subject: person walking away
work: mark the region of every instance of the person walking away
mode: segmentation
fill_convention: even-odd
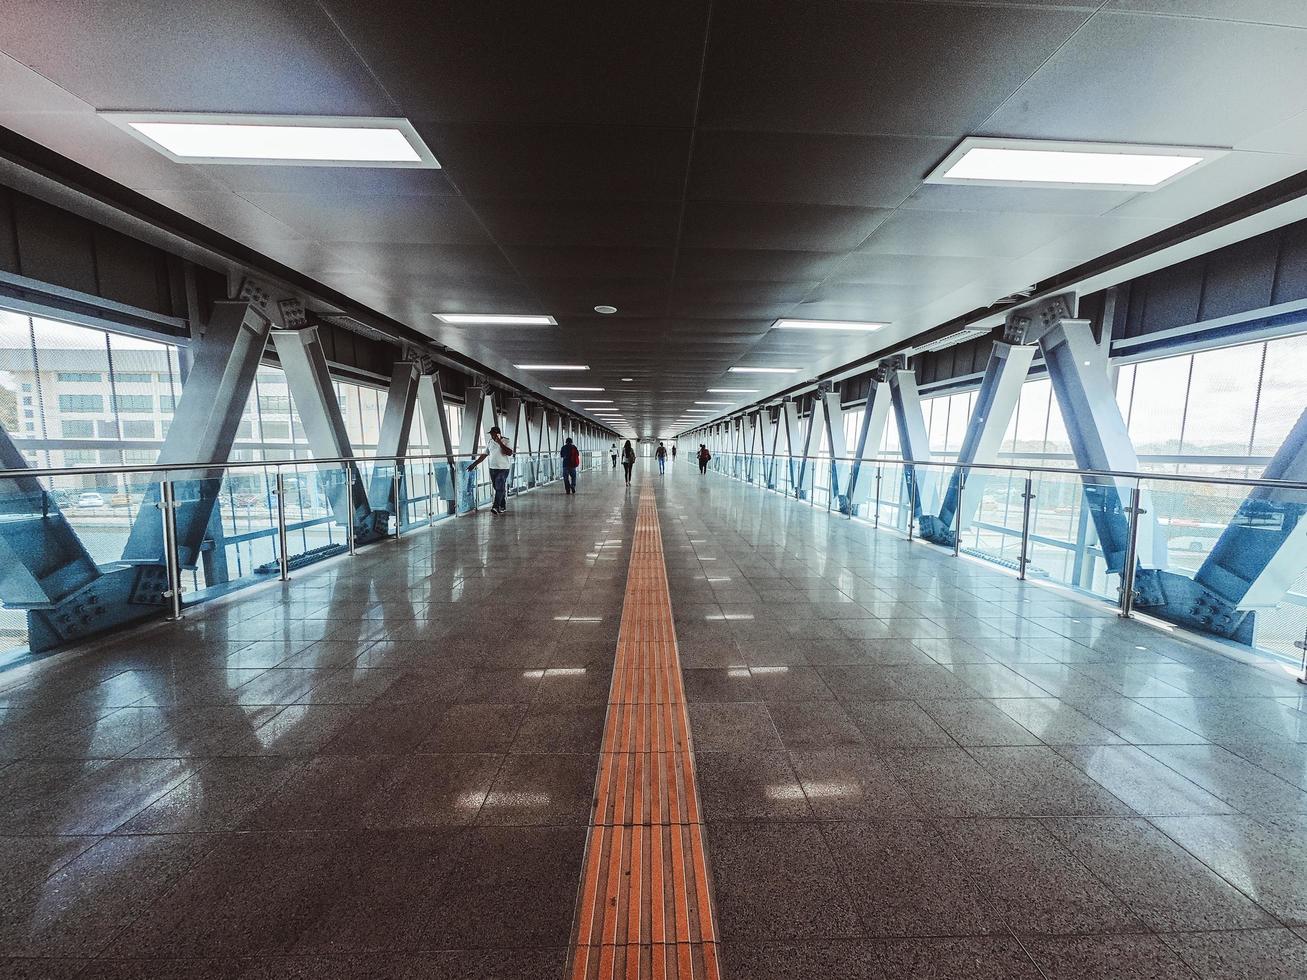
[[[661,441],[656,450],[655,455],[658,463],[660,476],[665,472],[665,468],[667,456],[667,450]]]
[[[629,439],[626,441],[622,451],[622,461],[625,477],[625,482],[628,487],[631,483],[632,470],[636,460],[636,453]]]
[[[671,448],[671,457],[674,463],[677,453],[677,447],[675,442]]]
[[[491,509],[492,514],[506,514],[506,505],[507,485],[514,452],[502,435],[499,426],[492,426],[489,430],[490,441],[486,450],[469,464],[468,471],[472,470],[483,461],[490,457],[489,473],[494,490],[494,497]]]
[[[580,464],[580,456],[579,449],[573,443],[572,438],[567,438],[561,452],[563,478],[565,493],[576,494],[576,480],[577,470]]]
[[[712,458],[710,453],[705,444],[700,444],[697,456],[700,474],[706,473],[709,460]]]
[[[615,442],[611,444],[610,452],[612,463],[612,467],[615,471],[618,461],[618,448]]]

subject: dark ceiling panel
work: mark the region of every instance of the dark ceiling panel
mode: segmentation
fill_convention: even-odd
[[[853,252],[842,258],[830,277],[833,281],[909,285],[954,284],[966,282],[981,276],[993,266],[993,258],[945,256],[932,256],[912,254],[879,254],[867,252]]]
[[[510,278],[517,274],[498,247],[492,244],[464,244],[444,245],[364,243],[347,241],[331,243],[331,249],[334,254],[362,271],[381,276],[402,278],[425,277],[444,280],[493,277]]]
[[[306,237],[328,242],[343,241],[400,244],[467,244],[488,243],[489,239],[476,217],[463,200],[455,197],[413,196],[364,196],[340,198],[301,194],[246,193],[245,199]]]
[[[498,123],[557,123],[689,126],[692,121],[707,18],[708,0],[667,0],[646,4],[615,3],[610,0],[568,0],[564,3],[525,3],[518,0],[477,0],[465,3],[400,2],[359,3],[354,0],[325,0],[326,6],[386,87],[396,95],[410,118],[447,122]]]
[[[985,212],[945,212],[900,210],[892,215],[860,250],[869,252],[972,257],[1021,256],[1060,235],[1075,231],[1075,221],[1061,215],[1000,214]]]
[[[429,145],[460,190],[469,196],[538,199],[681,200],[691,130],[638,127],[420,126]]]
[[[4,49],[98,109],[361,115],[392,115],[397,110],[317,4],[309,0],[226,0],[216,3],[134,0],[113,3],[100,0],[8,0],[4,8]]]
[[[495,200],[474,200],[469,202],[496,240],[506,245],[608,246],[627,247],[672,247],[676,244],[680,207],[671,203],[590,202],[511,202]]]
[[[523,276],[547,278],[577,278],[592,276],[602,279],[656,279],[665,281],[671,277],[675,253],[671,248],[629,248],[508,246],[505,251],[516,270]]]
[[[728,132],[699,132],[695,144],[689,196],[698,199],[820,204],[865,207],[896,207],[917,188],[922,177],[953,148],[955,140],[918,138],[790,133]]]
[[[721,0],[716,4],[699,123],[706,127],[773,131],[915,135],[957,138],[982,122],[1046,58],[1058,49],[1090,15],[1085,11],[999,6],[961,6],[940,4],[759,0]]]
[[[594,277],[573,279],[531,279],[527,282],[546,307],[546,312],[556,315],[591,314],[597,304],[616,306],[620,314],[609,318],[615,320],[624,315],[641,317],[662,315],[666,309],[669,284],[665,281],[638,279],[607,280]]]
[[[1109,10],[1147,12],[1175,16],[1187,16],[1211,20],[1241,21],[1251,23],[1307,28],[1307,6],[1295,0],[1209,0],[1110,0]]]
[[[278,194],[309,194],[333,198],[355,196],[446,196],[458,193],[442,169],[423,169],[350,167],[310,167],[243,165],[196,165],[187,171],[213,180],[240,193],[251,192]]]
[[[705,248],[807,250],[845,251],[856,247],[891,213],[883,209],[818,206],[706,202],[689,202],[686,207],[685,224],[682,241],[687,246]]]
[[[1307,32],[1205,19],[1104,13],[1098,16],[1021,87],[1014,99],[985,124],[985,134],[1071,139],[1229,146],[1302,110],[1301,92],[1307,85]],[[1111,69],[1105,71],[1104,52],[1110,53]]]
[[[676,265],[677,280],[700,279],[731,281],[775,282],[780,281],[820,281],[832,273],[838,266],[842,257],[839,253],[751,249],[696,249],[684,248],[679,253]]]

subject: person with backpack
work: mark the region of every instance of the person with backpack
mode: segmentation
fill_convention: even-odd
[[[661,441],[656,449],[655,456],[658,463],[660,476],[665,472],[665,468],[667,456],[667,450]]]
[[[612,468],[615,470],[617,466],[618,458],[618,448],[616,443],[611,443],[610,452],[612,463]]]
[[[636,454],[634,449],[630,440],[628,438],[625,442],[622,452],[622,461],[625,477],[626,486],[630,486],[631,482],[632,470],[636,460]]]
[[[712,457],[705,444],[700,444],[697,456],[700,474],[706,474],[708,463]]]
[[[577,470],[580,464],[580,456],[579,449],[573,444],[573,440],[569,437],[562,448],[560,453],[562,460],[562,468],[565,493],[576,494],[576,478]]]
[[[494,497],[491,509],[492,514],[506,514],[507,484],[513,461],[514,451],[502,435],[500,427],[496,425],[489,429],[489,443],[486,450],[471,462],[468,467],[469,472],[487,458],[492,457],[489,472],[494,489]]]

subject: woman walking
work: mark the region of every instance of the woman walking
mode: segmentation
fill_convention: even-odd
[[[625,443],[622,452],[622,461],[625,477],[625,484],[630,487],[631,484],[632,470],[636,460],[636,454],[629,438]]]

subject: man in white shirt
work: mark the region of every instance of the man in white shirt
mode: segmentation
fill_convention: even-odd
[[[481,454],[468,465],[469,472],[489,456],[491,460],[489,471],[494,490],[494,498],[491,509],[491,514],[504,514],[506,510],[507,483],[511,469],[514,452],[502,435],[499,426],[492,426],[489,430],[489,444],[486,451]]]

